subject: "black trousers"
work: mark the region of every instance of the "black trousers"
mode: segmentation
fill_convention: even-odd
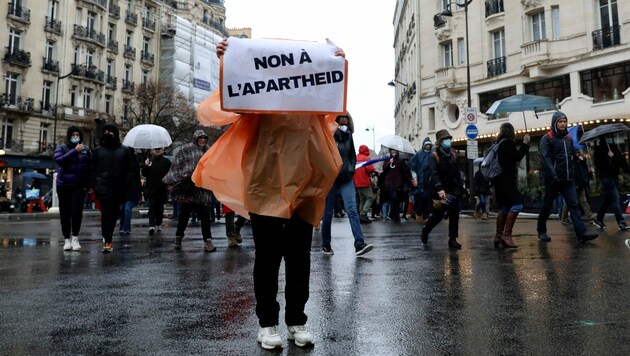
[[[59,201],[59,209],[62,232],[65,239],[70,239],[70,236],[77,236],[80,231],[82,220],[85,195],[85,188],[76,185],[70,186],[63,186],[57,185],[57,193]]]
[[[198,218],[201,222],[201,226],[202,236],[204,241],[212,238],[211,232],[210,211],[210,206],[206,205],[193,203],[189,202],[182,202],[180,207],[179,218],[176,232],[176,236],[180,236],[183,237],[192,211],[194,210]]]
[[[302,325],[306,323],[307,319],[304,309],[309,297],[310,255],[313,227],[295,214],[289,219],[250,214],[255,248],[254,279],[254,288],[256,300],[256,312],[261,327],[267,327],[279,324],[279,314],[280,306],[276,299],[278,290],[279,276],[279,270],[283,257],[285,262],[285,321],[287,325]]]
[[[101,209],[101,225],[102,235],[105,243],[111,243],[114,230],[115,229],[117,220],[120,215],[120,206],[122,203],[122,199],[106,199],[100,199]]]
[[[149,220],[149,226],[152,227],[161,225],[163,221],[164,207],[166,200],[165,196],[161,197],[155,196],[150,198],[148,216]]]
[[[437,226],[444,218],[445,214],[448,214],[449,219],[448,224],[449,224],[448,235],[450,239],[458,238],[459,216],[461,208],[461,198],[455,198],[449,206],[448,205],[447,211],[441,210],[433,210],[424,228],[426,233],[429,234],[435,226]]]

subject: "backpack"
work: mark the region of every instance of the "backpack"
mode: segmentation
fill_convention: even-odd
[[[486,180],[490,181],[491,180],[502,173],[502,169],[499,163],[498,158],[498,149],[501,143],[506,139],[504,138],[499,141],[491,146],[484,156],[483,160],[480,166],[480,170]]]

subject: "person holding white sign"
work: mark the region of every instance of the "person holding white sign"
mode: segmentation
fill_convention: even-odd
[[[218,199],[241,215],[250,217],[255,247],[254,282],[256,309],[260,328],[256,338],[264,349],[282,348],[282,342],[278,326],[280,306],[277,299],[280,264],[284,258],[286,273],[285,298],[285,321],[288,331],[287,337],[301,347],[313,344],[314,338],[306,326],[307,317],[304,310],[309,297],[310,259],[313,226],[318,224],[323,214],[325,194],[331,189],[342,162],[333,137],[335,114],[345,113],[345,96],[337,110],[331,108],[330,99],[319,100],[316,106],[312,106],[312,90],[316,90],[326,98],[326,86],[341,86],[345,89],[345,73],[343,82],[326,84],[326,74],[321,85],[317,85],[317,72],[314,77],[315,87],[301,88],[290,97],[287,104],[274,99],[256,100],[275,84],[267,80],[263,89],[256,82],[264,79],[248,80],[268,69],[255,59],[267,58],[267,67],[279,65],[297,72],[277,77],[307,76],[312,68],[347,67],[343,50],[331,45],[320,45],[316,49],[313,44],[295,41],[245,40],[231,38],[217,44],[217,54],[222,60],[221,89],[199,105],[198,118],[204,125],[222,125],[234,123],[203,157],[193,176],[195,183],[212,190]],[[310,66],[300,48],[306,49],[309,59],[313,60],[317,49],[322,60]],[[226,73],[240,63],[240,77],[232,77]],[[301,53],[291,59],[287,53]],[[234,104],[230,99],[243,99]],[[254,83],[246,89],[244,83]],[[221,98],[221,109],[217,106]]]

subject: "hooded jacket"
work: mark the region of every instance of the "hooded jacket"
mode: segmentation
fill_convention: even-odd
[[[102,141],[101,145],[95,149],[92,162],[92,186],[96,195],[99,200],[106,199],[112,199],[122,202],[136,190],[137,186],[134,181],[134,170],[139,168],[133,165],[133,159],[130,148],[121,144],[120,141],[118,128],[113,124],[105,124],[102,131],[110,131],[115,135],[111,142]]]
[[[65,143],[57,146],[54,153],[54,159],[57,165],[57,186],[75,186],[88,187],[90,184],[90,165],[92,157],[92,153],[86,145],[80,152],[75,149],[77,145],[70,141],[73,132],[78,132],[80,136],[79,144],[83,142],[83,134],[80,128],[74,126],[70,126],[67,131],[67,138]]]
[[[429,137],[425,137],[425,139],[423,140],[421,149],[413,156],[409,159],[408,165],[418,184],[416,189],[416,193],[420,193],[425,190],[430,174],[428,174],[429,158],[432,154],[433,150],[433,145]],[[424,148],[428,144],[432,146],[427,153]]]
[[[367,188],[371,187],[370,173],[371,174],[375,172],[374,165],[370,165],[363,167],[355,169],[354,179],[355,187],[358,188]],[[365,145],[361,145],[359,148],[359,153],[356,157],[357,164],[360,163],[365,162],[369,160],[369,148]]]
[[[551,131],[541,138],[539,149],[543,176],[547,179],[554,181],[559,180],[573,180],[575,173],[575,152],[572,140],[568,134],[568,130],[559,131],[556,126],[557,121],[562,117],[567,117],[561,112],[557,112],[553,114],[551,125]]]
[[[339,173],[336,179],[337,182],[346,182],[352,180],[355,173],[356,160],[356,156],[351,128],[345,132],[340,129],[337,129],[334,134],[334,139],[337,145],[338,150],[343,162]]]

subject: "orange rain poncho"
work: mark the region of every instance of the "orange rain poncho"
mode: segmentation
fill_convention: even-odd
[[[333,135],[336,128],[335,115],[299,114],[239,114],[225,112],[220,109],[220,96],[217,90],[198,107],[198,120],[206,126],[220,126],[234,123],[202,157],[191,178],[196,185],[213,191],[217,199],[241,215],[248,216],[248,212],[266,216],[289,218],[295,213],[310,224],[318,226],[323,214],[325,199],[337,176],[342,163]]]

